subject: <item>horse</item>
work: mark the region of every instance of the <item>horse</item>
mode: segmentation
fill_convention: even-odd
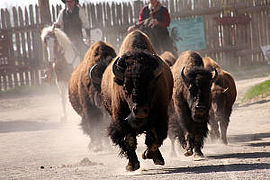
[[[48,61],[52,66],[56,79],[56,84],[58,88],[60,94],[62,106],[63,114],[60,119],[64,123],[67,119],[67,108],[66,108],[68,84],[69,79],[73,70],[80,62],[81,58],[79,54],[76,50],[71,41],[64,32],[60,29],[53,26],[47,26],[42,29],[41,34],[41,39],[44,46],[47,50],[48,57]]]
[[[139,30],[145,33],[150,39],[154,47],[156,53],[160,55],[164,52],[167,51],[168,51],[172,53],[175,57],[178,57],[178,53],[176,49],[176,47],[174,47],[173,42],[169,35],[169,33],[166,29],[158,27],[159,26],[153,26],[151,22],[153,18],[151,17],[150,17],[141,22],[141,23],[134,26],[134,30]]]

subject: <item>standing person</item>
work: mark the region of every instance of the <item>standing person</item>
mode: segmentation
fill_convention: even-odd
[[[142,25],[146,26],[151,29],[152,32],[156,34],[155,37],[156,37],[162,42],[155,42],[158,44],[162,44],[164,52],[165,51],[170,51],[174,54],[178,54],[174,51],[177,50],[173,47],[171,37],[170,39],[169,33],[167,28],[170,24],[170,16],[166,7],[162,6],[160,2],[157,0],[149,0],[149,4],[143,7],[140,12],[138,22],[134,25],[128,28],[128,32],[130,32],[138,28],[139,30]]]

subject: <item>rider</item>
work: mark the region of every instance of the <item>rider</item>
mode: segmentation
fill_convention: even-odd
[[[150,27],[154,29],[152,30],[157,30],[154,32],[159,32],[161,36],[165,39],[161,40],[165,42],[164,47],[167,48],[169,48],[165,50],[174,49],[171,44],[172,44],[172,41],[169,35],[168,29],[167,28],[170,24],[170,16],[166,7],[162,6],[161,3],[157,0],[149,0],[149,4],[143,7],[139,15],[139,21],[134,25],[128,28],[128,32],[130,32],[132,31],[141,25],[149,18],[151,18],[151,19],[148,25]]]
[[[59,14],[57,20],[53,23],[54,27],[60,27],[67,35],[73,44],[74,45],[74,49],[77,50],[78,55],[83,59],[84,55],[88,49],[86,45],[83,40],[83,34],[82,29],[84,29],[87,37],[86,36],[86,41],[89,45],[90,39],[90,26],[84,10],[79,4],[79,0],[60,0],[64,3],[65,3],[65,7]],[[44,78],[42,79],[49,80],[50,80],[52,75],[53,70],[52,65],[49,65],[49,66],[45,73],[46,74]]]

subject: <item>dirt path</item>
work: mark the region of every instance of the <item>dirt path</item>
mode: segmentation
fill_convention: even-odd
[[[143,135],[139,137],[137,153],[141,164],[141,168],[134,172],[125,172],[126,159],[118,157],[118,148],[112,147],[112,148],[100,153],[89,152],[87,148],[89,140],[87,136],[83,135],[79,125],[80,121],[70,106],[69,113],[69,121],[62,126],[59,122],[61,107],[58,95],[53,93],[31,95],[1,98],[0,101],[0,179],[95,179],[162,179],[166,180],[177,179],[263,179],[269,179],[270,175],[270,101],[262,101],[250,104],[241,104],[239,100],[237,102],[231,117],[231,122],[228,129],[229,145],[226,146],[219,143],[214,143],[207,139],[203,151],[207,158],[201,161],[194,161],[192,157],[187,158],[183,156],[182,150],[178,148],[178,157],[170,157],[170,143],[167,139],[161,149],[163,155],[166,162],[165,166],[155,166],[151,160],[142,160],[141,155],[145,148]],[[237,81],[238,95],[238,100],[250,86],[270,78],[268,77]]]

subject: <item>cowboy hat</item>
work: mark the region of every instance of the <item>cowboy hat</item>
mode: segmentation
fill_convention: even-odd
[[[79,0],[75,0],[75,4],[78,4],[79,2]],[[60,0],[64,3],[66,3],[66,0]]]

